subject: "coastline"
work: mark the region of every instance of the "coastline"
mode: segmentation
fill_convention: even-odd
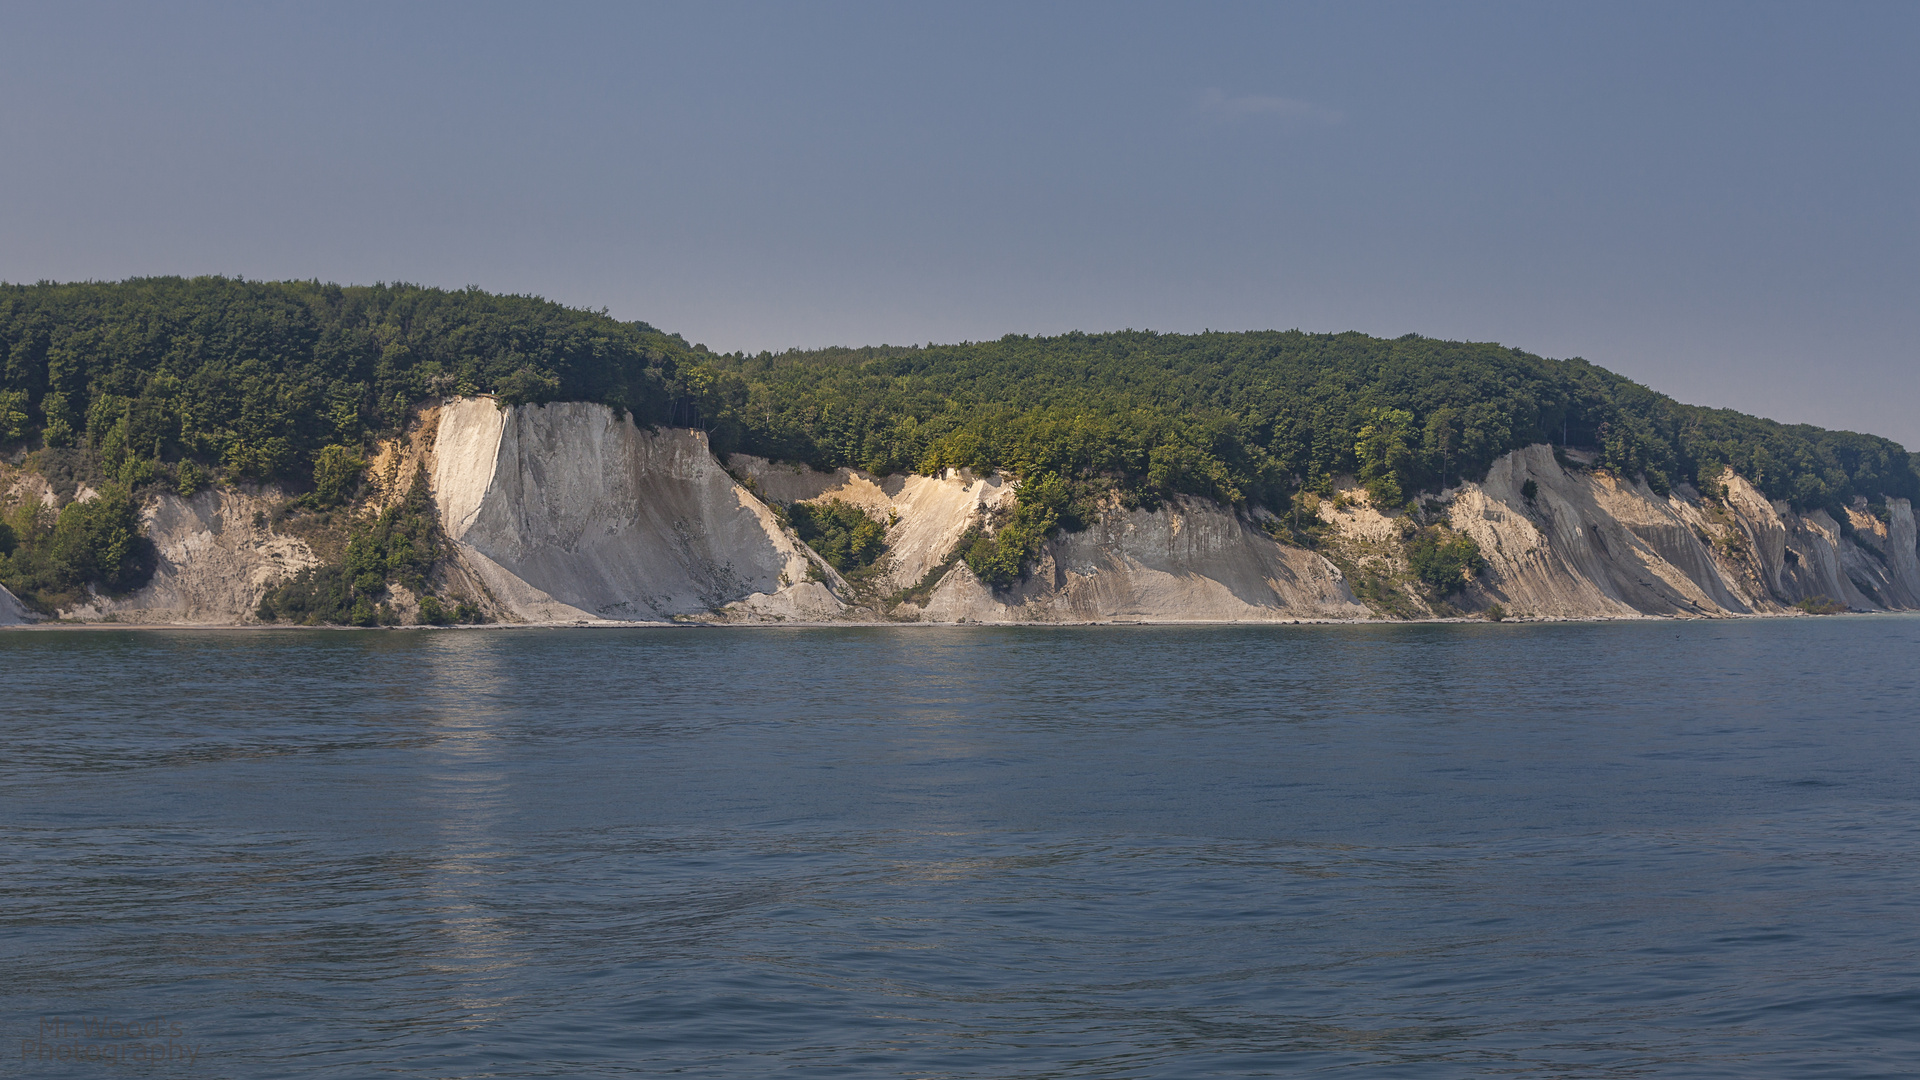
[[[1539,443],[1499,457],[1484,479],[1451,486],[1419,508],[1375,506],[1367,490],[1339,477],[1333,499],[1308,498],[1305,525],[1191,496],[1172,496],[1153,509],[1103,504],[1083,528],[1045,537],[1011,583],[981,577],[958,557],[963,544],[1003,531],[1016,511],[1017,479],[946,468],[938,476],[821,472],[735,454],[721,462],[698,430],[643,430],[602,406],[577,403],[499,409],[489,398],[451,398],[421,412],[408,431],[385,442],[368,469],[375,482],[360,506],[330,524],[288,511],[294,500],[279,488],[210,488],[189,496],[154,493],[142,508],[142,530],[159,558],[152,580],[130,593],[90,593],[49,616],[32,611],[0,587],[0,625],[36,628],[284,629],[310,618],[336,628],[421,628],[459,598],[487,628],[614,628],[725,625],[804,627],[934,625],[1332,625],[1461,621],[1600,622],[1920,610],[1920,529],[1907,499],[1890,499],[1877,516],[1866,509],[1794,511],[1729,471],[1710,495],[1682,486],[1663,493],[1596,468],[1579,453]],[[255,614],[302,572],[335,565],[347,532],[405,503],[407,475],[426,497],[417,512],[445,543],[424,576],[381,595],[381,612],[319,605],[317,591]],[[885,525],[882,561],[843,573],[807,544],[784,515],[790,507],[839,503]],[[1415,567],[1415,546],[1467,550],[1452,582]]]
[[[588,620],[447,625],[353,626],[344,625],[230,624],[47,620],[0,627],[0,634],[15,632],[160,631],[255,632],[336,631],[345,632],[494,632],[563,629],[668,631],[689,630],[957,629],[1002,628],[1064,629],[1166,627],[1212,628],[1216,627],[1257,628],[1310,626],[1539,625],[1543,624],[1702,623],[1839,618],[1920,618],[1920,611],[1850,611],[1819,615],[1796,611],[1701,615],[1684,614],[1565,616],[1510,616],[1501,620],[1459,616],[1421,619],[1342,619],[1310,618],[1255,620],[1210,620],[1122,619],[1074,621],[975,621],[941,622],[918,620],[650,621]]]

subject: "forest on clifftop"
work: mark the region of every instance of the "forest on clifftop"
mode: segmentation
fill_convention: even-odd
[[[490,393],[509,403],[586,399],[628,411],[639,424],[702,427],[717,449],[877,472],[1004,468],[1030,481],[1058,482],[1064,514],[1076,498],[1109,491],[1134,504],[1181,493],[1271,507],[1351,473],[1389,505],[1483,473],[1499,454],[1540,441],[1591,449],[1602,466],[1661,490],[1733,467],[1769,496],[1805,509],[1920,495],[1915,458],[1891,440],[1682,404],[1584,360],[1551,360],[1498,344],[1275,331],[1179,335],[1130,330],[938,345],[719,355],[650,326],[535,298],[399,284],[360,286],[205,277],[0,286],[0,453],[36,452],[47,467],[135,488],[275,480],[298,492],[335,483],[379,434],[400,429],[413,405],[438,395]]]

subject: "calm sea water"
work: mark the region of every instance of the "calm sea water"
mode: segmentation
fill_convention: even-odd
[[[1222,628],[0,633],[0,1073],[25,1076],[420,1077],[626,1076],[1125,1077],[1335,1074],[1356,1077],[1888,1077],[1920,1074],[1920,618],[1867,617],[1679,624]],[[37,1057],[60,1044],[118,1057],[126,1068]],[[133,1028],[81,1030],[94,1017]]]

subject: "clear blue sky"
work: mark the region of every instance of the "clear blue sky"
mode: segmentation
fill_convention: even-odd
[[[1688,401],[1920,441],[1920,4],[987,5],[943,5],[41,5],[0,7],[0,280],[26,281],[201,273],[484,286],[642,318],[719,350],[995,338],[1008,332],[1294,328],[1498,341],[1552,356],[1582,355]]]

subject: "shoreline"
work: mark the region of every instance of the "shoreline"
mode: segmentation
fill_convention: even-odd
[[[1499,621],[1470,617],[1418,619],[1389,619],[1151,620],[950,622],[861,620],[746,622],[577,620],[573,621],[436,625],[376,626],[248,624],[191,624],[45,620],[0,627],[0,634],[11,632],[157,631],[254,632],[336,631],[341,632],[453,632],[569,629],[654,631],[747,629],[790,630],[903,628],[940,629],[1021,628],[1060,629],[1168,627],[1215,627],[1378,626],[1649,623],[1711,623],[1754,620],[1788,620],[1842,617],[1883,618],[1920,617],[1920,611],[1848,611],[1822,615],[1800,612],[1768,612],[1702,616],[1670,615],[1613,616],[1511,616]]]

